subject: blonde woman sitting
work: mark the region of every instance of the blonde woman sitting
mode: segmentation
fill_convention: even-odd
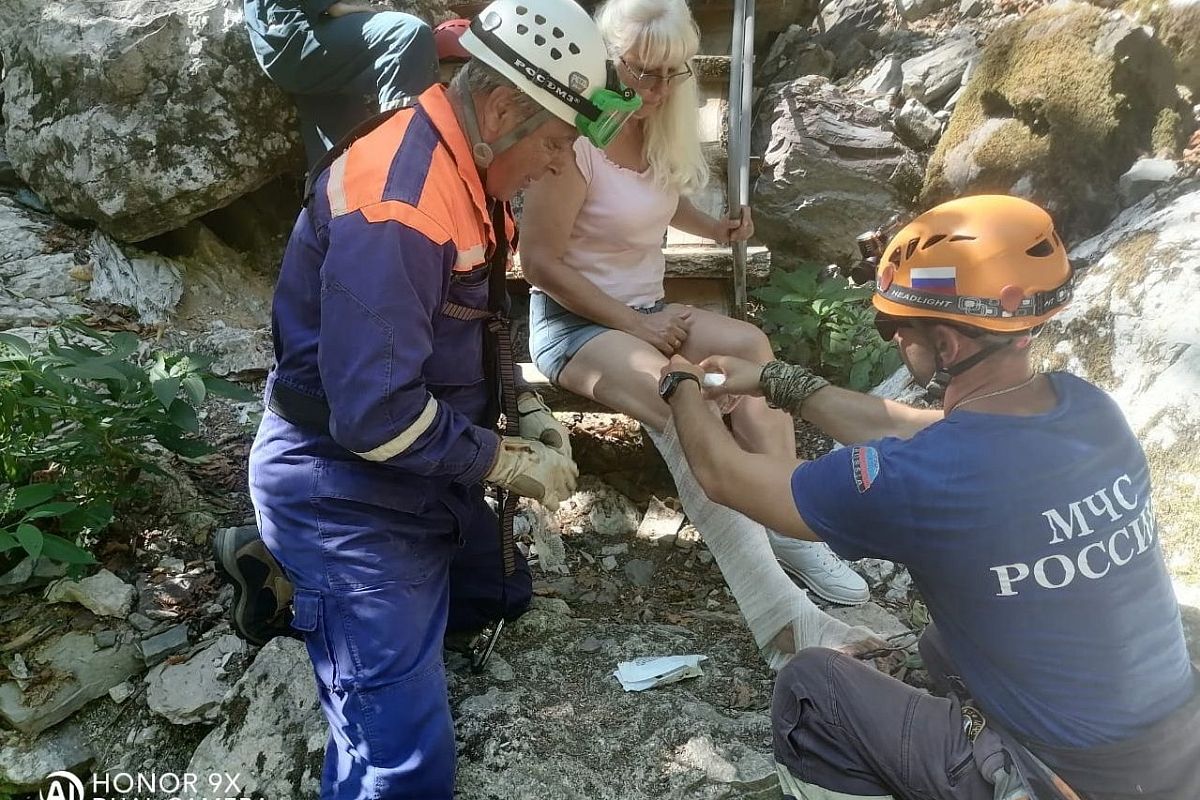
[[[664,238],[668,225],[723,243],[750,238],[754,230],[748,208],[736,220],[716,219],[696,208],[684,195],[706,186],[709,175],[698,137],[698,95],[690,64],[699,47],[698,29],[684,0],[608,0],[595,14],[622,82],[639,92],[644,105],[604,152],[582,138],[575,142],[575,162],[526,190],[520,253],[525,274],[534,288],[530,301],[530,349],[538,369],[556,384],[645,423],[672,471],[687,513],[707,542],[767,658],[780,664],[796,646],[841,643],[828,640],[856,636],[815,608],[804,593],[783,574],[775,559],[821,597],[844,605],[868,600],[867,584],[824,545],[780,537],[733,511],[709,502],[690,474],[657,388],[662,367],[675,352],[695,362],[719,353],[761,361],[774,359],[767,337],[753,325],[697,308],[664,303]],[[796,446],[792,419],[760,398],[744,398],[731,413],[732,430],[739,443],[749,451],[794,457]]]

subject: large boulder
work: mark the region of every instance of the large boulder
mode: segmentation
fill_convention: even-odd
[[[1123,11],[1138,20],[1151,25],[1157,36],[1174,55],[1178,81],[1189,88],[1195,98],[1200,98],[1200,0],[1131,0],[1120,7]]]
[[[7,148],[17,172],[62,215],[92,220],[117,239],[136,242],[177,227],[252,191],[283,172],[303,169],[292,103],[269,82],[253,58],[239,3],[232,0],[158,0],[138,4],[113,0],[15,0],[7,4],[2,43]]]
[[[1168,563],[1177,580],[1200,589],[1200,442],[1200,321],[1193,302],[1200,292],[1200,181],[1194,180],[1126,209],[1104,232],[1072,249],[1072,259],[1087,266],[1078,282],[1074,303],[1050,323],[1037,342],[1047,367],[1065,368],[1094,382],[1111,392],[1145,447],[1150,462],[1156,514]]]
[[[1149,32],[1124,15],[1081,4],[1062,2],[1039,10],[993,34],[959,101],[927,171],[922,199],[927,205],[969,192],[1015,193],[1042,203],[1052,211],[1069,237],[1077,238],[1100,230],[1118,212],[1116,181],[1142,152],[1176,152],[1184,130],[1170,54]]]
[[[911,201],[920,183],[920,165],[917,156],[897,138],[883,114],[847,96],[825,79],[813,76],[771,87],[772,93],[762,105],[753,136],[754,152],[763,155],[762,170],[754,188],[753,200],[757,233],[775,254],[821,260],[851,258],[856,251],[855,236],[881,224]]]

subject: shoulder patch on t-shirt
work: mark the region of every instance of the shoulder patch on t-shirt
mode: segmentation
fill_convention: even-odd
[[[871,488],[880,471],[880,467],[878,451],[874,447],[866,446],[856,446],[852,448],[851,457],[852,468],[855,482],[859,492],[864,493]]]

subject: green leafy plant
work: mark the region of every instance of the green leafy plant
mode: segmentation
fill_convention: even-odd
[[[806,365],[835,384],[858,390],[867,390],[881,382],[901,365],[894,347],[880,338],[873,326],[874,313],[870,305],[872,287],[854,287],[840,275],[821,279],[819,267],[805,264],[796,270],[774,270],[768,284],[753,293],[762,304],[761,317],[776,353],[782,360]]]
[[[85,547],[112,522],[114,507],[144,497],[147,489],[138,479],[144,473],[166,475],[154,460],[164,449],[185,458],[201,458],[212,450],[201,438],[197,408],[209,394],[244,400],[253,397],[241,387],[208,373],[208,357],[148,351],[133,333],[106,334],[71,321],[50,331],[43,346],[35,346],[20,337],[0,332],[0,561],[26,555],[66,564],[77,570],[95,560]]]

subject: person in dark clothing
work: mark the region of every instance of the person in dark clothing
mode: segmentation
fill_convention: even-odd
[[[376,9],[372,6],[323,0],[244,0],[245,20],[255,55],[264,72],[296,101],[309,168],[357,126],[379,113],[399,107],[420,94],[438,79],[438,65],[433,32],[425,22],[410,14]]]

